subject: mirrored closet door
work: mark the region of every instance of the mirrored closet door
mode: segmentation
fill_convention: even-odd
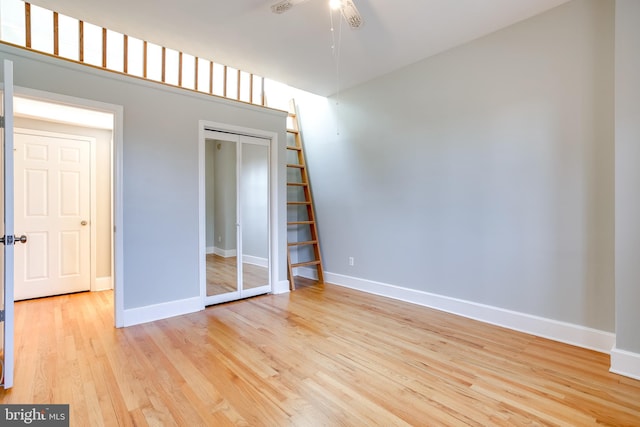
[[[206,295],[205,304],[210,305],[271,292],[270,273],[269,159],[269,140],[241,135],[206,130],[205,149],[205,183]]]

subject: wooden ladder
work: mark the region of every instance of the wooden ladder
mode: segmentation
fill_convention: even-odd
[[[295,102],[291,99],[287,127],[288,138],[287,143],[287,216],[295,208],[296,221],[288,221],[288,236],[295,235],[295,241],[288,237],[287,255],[290,289],[295,291],[294,269],[298,267],[305,267],[314,266],[317,270],[318,283],[324,283],[324,279],[317,227],[315,218],[313,202],[302,143],[298,117]],[[300,255],[299,247],[312,247],[313,259],[292,263],[291,250],[297,250]],[[309,230],[307,234],[308,239],[298,240],[300,233],[305,231]],[[306,211],[306,218],[300,218],[302,213]],[[288,163],[291,158],[295,158],[295,162]],[[290,200],[292,192],[296,200]],[[293,139],[293,146],[288,142]],[[291,233],[292,229],[295,233]]]

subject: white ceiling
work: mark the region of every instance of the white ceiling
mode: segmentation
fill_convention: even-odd
[[[559,5],[570,0],[353,0],[365,22],[362,28],[353,31],[335,14],[335,37],[342,33],[338,73],[332,49],[331,23],[328,0],[308,0],[279,15],[271,12],[270,6],[278,0],[31,0],[35,4],[125,34],[285,83],[291,86],[325,96],[353,86],[500,29]]]

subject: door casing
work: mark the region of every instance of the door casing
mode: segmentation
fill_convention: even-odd
[[[114,120],[112,133],[111,154],[111,183],[112,189],[111,212],[111,222],[113,227],[112,242],[112,269],[111,276],[113,281],[114,297],[114,327],[124,327],[124,302],[123,297],[124,293],[123,268],[123,235],[124,231],[123,222],[123,118],[124,114],[123,106],[43,91],[34,89],[15,86],[14,92],[15,96],[30,98],[46,102],[71,106],[79,108],[99,111],[112,114]]]

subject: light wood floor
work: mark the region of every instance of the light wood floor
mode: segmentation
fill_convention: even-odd
[[[237,290],[237,257],[231,257],[225,258],[214,254],[206,254],[206,272],[207,294],[209,296],[233,292]],[[250,289],[269,284],[268,272],[268,268],[246,263],[243,263],[243,289]]]
[[[429,309],[329,285],[303,286],[291,294],[269,295],[211,307],[201,312],[123,329],[113,329],[111,293],[84,293],[16,303],[16,386],[8,392],[0,391],[1,403],[70,403],[72,426],[159,425],[333,426],[464,425],[640,425],[640,381],[608,373],[609,356],[496,327]]]

